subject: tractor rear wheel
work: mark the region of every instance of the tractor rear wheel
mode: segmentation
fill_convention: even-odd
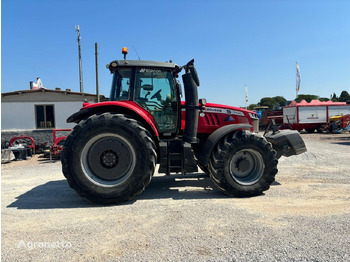
[[[156,161],[156,149],[151,135],[139,122],[124,115],[109,113],[102,113],[104,114],[94,115],[76,125],[71,134],[67,137],[61,157],[63,173],[67,179],[70,186],[80,195],[93,202],[108,204],[118,203],[129,200],[141,193],[149,183],[153,175]]]
[[[218,188],[228,195],[238,197],[244,197],[260,195],[264,191],[268,190],[270,186],[273,182],[278,171],[277,166],[278,161],[276,157],[276,153],[269,142],[265,138],[252,133],[248,131],[237,131],[239,132],[229,134],[223,137],[218,143],[216,147],[213,151],[209,163],[209,169],[211,178]]]

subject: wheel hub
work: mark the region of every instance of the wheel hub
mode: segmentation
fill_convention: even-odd
[[[242,158],[238,160],[236,165],[236,169],[241,172],[247,172],[245,171],[249,170],[250,164],[249,160],[246,159],[246,158]]]
[[[245,149],[235,153],[231,158],[229,167],[230,169],[230,173],[233,179],[238,183],[244,185],[251,185],[255,183],[260,179],[263,174],[265,167],[263,159],[261,154],[255,150],[249,149]]]
[[[102,153],[100,160],[103,167],[108,168],[112,168],[117,166],[119,162],[119,158],[116,152],[114,152],[110,150],[106,150],[106,151]]]
[[[90,179],[101,184],[107,185],[111,185],[119,183],[131,174],[135,165],[135,153],[129,142],[124,138],[118,135],[117,134],[106,134],[102,134],[91,139],[85,146],[83,150],[82,157],[83,168]]]

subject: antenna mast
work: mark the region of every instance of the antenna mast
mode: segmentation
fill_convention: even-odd
[[[81,45],[80,38],[81,40],[80,33],[80,29],[78,24],[77,26],[76,24],[75,29],[77,33],[78,50],[79,60],[79,74],[80,88],[80,92],[83,93],[83,87],[82,70],[82,64],[81,49]]]

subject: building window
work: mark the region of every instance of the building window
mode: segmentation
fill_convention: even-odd
[[[36,124],[36,128],[38,129],[49,128],[55,128],[54,109],[54,105],[35,105]]]

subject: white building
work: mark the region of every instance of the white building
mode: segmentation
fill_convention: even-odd
[[[98,97],[94,94],[76,92],[72,92],[69,90],[61,90],[57,88],[53,90],[43,88],[39,89],[25,90],[3,93],[1,95],[1,128],[2,134],[7,131],[17,131],[19,132],[32,130],[33,131],[48,131],[53,129],[72,128],[74,127],[75,123],[66,123],[67,118],[74,113],[80,110],[84,101],[91,102],[95,102]]]

